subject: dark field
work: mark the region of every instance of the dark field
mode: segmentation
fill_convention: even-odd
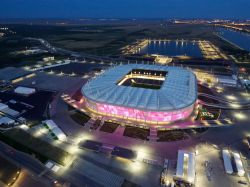
[[[184,140],[188,138],[188,137],[184,131],[180,130],[158,130],[157,132],[157,136],[160,138],[156,141],[162,142],[165,141],[167,142],[176,141]]]
[[[111,122],[109,122],[105,121],[103,125],[101,126],[100,131],[107,132],[107,133],[111,133],[115,132],[115,131],[119,125],[119,124]]]
[[[84,124],[88,122],[90,119],[91,118],[87,115],[81,112],[78,112],[77,110],[77,112],[71,115],[71,118],[77,123],[83,126],[84,126]]]
[[[125,131],[124,129],[124,134],[122,135],[126,136],[139,139],[144,140],[148,140],[148,136],[150,135],[150,130],[148,129],[144,129],[136,127],[130,126],[126,126]]]
[[[8,36],[0,40],[0,66],[14,65],[15,66],[21,66],[33,63],[38,60],[41,60],[43,56],[48,56],[45,54],[27,56],[11,56],[10,53],[17,50],[22,50],[33,47],[41,47],[41,44],[35,41],[22,40],[27,37],[42,38],[46,40],[56,47],[58,47],[74,51],[106,56],[115,55],[119,55],[121,52],[121,48],[136,41],[138,39],[147,38],[158,39],[162,38],[171,39],[205,40],[208,40],[215,44],[227,54],[241,54],[244,52],[236,48],[220,39],[220,38],[213,33],[218,29],[216,27],[204,25],[178,25],[166,22],[158,23],[160,22],[150,23],[136,23],[97,25],[20,25],[2,25],[8,27],[17,34]],[[65,56],[59,55],[53,55],[59,58],[63,58]]]
[[[44,163],[49,159],[54,161],[62,165],[64,165],[67,163],[65,159],[67,158],[68,159],[72,158],[72,155],[71,155],[67,152],[57,147],[53,146],[48,143],[37,138],[35,138],[31,135],[24,131],[16,129],[13,129],[3,134],[0,138],[2,141],[10,145],[16,149],[29,154],[35,154],[37,159]]]
[[[39,47],[43,49],[38,42],[24,40],[24,37],[20,36],[9,36],[11,37],[4,38],[0,38],[0,68],[2,68],[8,66],[22,67],[28,65],[30,65],[42,60],[43,57],[54,55],[56,59],[61,59],[65,56],[61,55],[53,54],[49,53],[39,54],[28,55],[20,54],[17,55],[13,54],[14,52],[32,48],[33,47]]]

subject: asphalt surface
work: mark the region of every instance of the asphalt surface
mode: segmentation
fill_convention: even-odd
[[[33,175],[39,178],[49,187],[49,186],[53,186],[53,182],[56,180],[60,182],[61,183],[69,182],[73,185],[79,187],[85,186],[88,187],[98,187],[101,185],[97,185],[94,181],[89,179],[82,174],[77,171],[72,171],[65,173],[64,177],[57,176],[53,173],[45,168],[45,166],[30,156],[26,154],[16,150],[5,144],[1,142],[0,143],[0,153],[1,155],[6,157],[21,167],[26,169],[27,170]]]

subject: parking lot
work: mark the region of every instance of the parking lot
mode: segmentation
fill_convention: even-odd
[[[19,84],[18,85],[29,87],[34,87],[39,89],[50,90],[59,91],[63,91],[68,89],[72,86],[76,85],[77,84],[83,84],[84,81],[85,80],[80,77],[72,77],[54,74],[49,74],[45,72],[37,72],[35,77],[30,78],[17,83]]]
[[[44,70],[47,72],[53,72],[57,74],[62,73],[69,75],[70,75],[74,74],[79,76],[83,76],[83,75],[92,71],[98,71],[108,66],[105,65],[97,64],[84,63],[86,64],[80,63],[70,63],[70,64],[59,66],[51,68]]]

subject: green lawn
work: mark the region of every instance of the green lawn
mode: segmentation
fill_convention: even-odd
[[[188,137],[184,131],[180,130],[159,130],[158,132],[157,130],[157,135],[159,139],[156,141],[162,142],[167,141],[165,142],[175,141],[184,140],[188,138]]]
[[[71,116],[72,119],[77,123],[81,125],[83,125],[90,120],[90,117],[87,115],[83,113],[76,111],[78,112],[73,113]]]
[[[105,121],[103,125],[101,126],[100,131],[111,133],[113,133],[119,125],[119,124],[111,122],[109,122]]]
[[[124,132],[124,134],[122,135],[130,137],[144,140],[148,140],[148,136],[150,135],[150,131],[149,129],[145,129],[137,127],[130,126],[126,126]]]
[[[71,154],[42,140],[34,137],[28,133],[22,130],[18,129],[13,129],[4,133],[0,136],[0,140],[11,146],[16,149],[29,154],[34,154],[41,162],[45,163],[48,159],[57,162],[58,164],[65,165],[67,164],[65,158],[69,159],[73,156]]]

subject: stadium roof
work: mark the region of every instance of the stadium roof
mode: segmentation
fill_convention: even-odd
[[[196,101],[197,97],[197,83],[195,75],[191,71],[178,67],[163,66],[155,65],[133,64],[126,65],[120,65],[113,68],[107,69],[104,73],[93,79],[89,81],[83,86],[82,90],[82,94],[89,99],[96,102],[104,103],[126,107],[135,108],[143,110],[156,111],[163,111],[174,110],[184,108],[191,105]],[[121,85],[117,85],[117,82],[122,79],[122,78],[133,69],[140,69],[162,71],[167,71],[166,77],[160,89],[150,89],[126,86]]]

